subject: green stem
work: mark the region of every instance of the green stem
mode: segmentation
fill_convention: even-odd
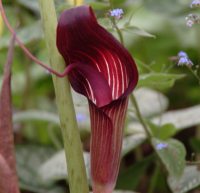
[[[63,137],[65,151],[67,162],[68,176],[70,191],[72,193],[88,193],[89,191],[86,174],[85,165],[84,163],[82,146],[76,120],[74,107],[70,90],[70,86],[67,78],[59,78],[53,75],[53,81],[55,90],[57,106],[60,120],[62,133]],[[65,68],[65,64],[62,58],[58,52],[56,46],[56,33],[57,19],[55,9],[54,0],[39,0],[40,7],[43,24],[45,37],[48,51],[49,53],[49,58],[51,67],[58,71],[62,72]]]
[[[115,19],[112,20],[113,25],[116,30],[119,37],[119,39],[121,43],[121,44],[125,45],[124,44],[123,36],[121,31],[117,25],[117,24]]]
[[[151,134],[146,124],[144,119],[143,118],[139,108],[138,104],[134,95],[135,94],[131,94],[130,97],[131,101],[135,108],[136,115],[139,121],[142,125],[145,131],[149,141],[151,142],[152,135]]]
[[[200,77],[191,69],[192,68],[186,65],[189,70],[194,76],[198,81],[198,82],[200,86]]]
[[[143,118],[141,113],[136,99],[134,95],[135,94],[131,94],[130,98],[135,108],[136,114],[136,115],[138,119],[142,125],[146,133],[147,137],[151,144],[151,140],[152,136],[146,124],[144,119]],[[121,32],[116,23],[115,19],[112,20],[115,28],[117,32],[120,39],[122,45],[124,44],[123,37],[122,33]],[[111,4],[111,0],[110,0],[110,4]]]
[[[139,121],[142,125],[144,129],[147,136],[147,138],[149,142],[154,150],[156,152],[157,152],[155,147],[152,142],[152,137],[153,137],[146,124],[145,120],[143,118],[141,113],[136,99],[133,93],[132,95],[131,93],[130,98],[132,103],[135,108],[136,115]],[[156,155],[161,164],[161,166],[162,164],[164,168],[166,166],[163,164],[161,159],[159,155],[156,153]]]
[[[146,124],[144,119],[143,118],[141,113],[136,99],[134,95],[132,94],[130,97],[131,100],[135,108],[136,114],[136,115],[138,119],[142,125],[145,131],[149,141],[151,142],[151,138],[152,138],[151,134]],[[115,20],[113,18],[113,23],[116,30],[120,39],[122,45],[124,44],[123,37],[123,36],[120,30],[117,25]],[[111,2],[111,0],[110,0],[110,4]]]
[[[115,18],[111,18],[111,23],[112,21],[113,26],[115,29],[119,37],[120,42],[122,43],[120,44],[124,44],[123,36],[121,31],[117,25]],[[113,9],[113,4],[112,0],[109,0],[109,3],[110,9]]]

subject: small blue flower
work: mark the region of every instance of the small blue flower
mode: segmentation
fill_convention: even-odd
[[[116,9],[114,9],[109,11],[109,15],[112,17],[115,17],[117,19],[121,19],[124,13],[124,11],[122,9],[118,8]]]
[[[190,67],[194,65],[193,64],[191,60],[189,58],[185,57],[181,57],[179,60],[177,65],[180,66],[185,66],[183,65],[188,66]]]
[[[180,58],[183,57],[188,57],[187,53],[183,51],[180,51],[178,54],[179,59]]]
[[[190,6],[192,8],[196,7],[200,7],[200,0],[193,0]]]
[[[177,65],[180,66],[185,66],[183,65],[188,66],[190,67],[193,66],[193,63],[189,58],[183,57],[181,58],[180,58]]]
[[[178,66],[183,66],[188,64],[189,60],[187,57],[181,57],[178,62]]]
[[[156,146],[157,151],[158,150],[161,150],[168,147],[168,144],[166,143],[158,143]]]
[[[185,66],[183,65],[188,66],[190,67],[193,66],[193,63],[189,58],[187,54],[188,53],[186,53],[182,51],[181,50],[178,54],[178,56],[179,60],[177,65],[180,66]]]

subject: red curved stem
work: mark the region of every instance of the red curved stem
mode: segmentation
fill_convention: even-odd
[[[59,77],[65,77],[67,74],[67,66],[63,73],[60,73],[49,67],[48,65],[41,61],[32,54],[29,50],[17,36],[15,31],[10,24],[8,20],[5,12],[4,9],[2,2],[2,0],[0,0],[0,11],[5,24],[10,32],[12,32],[10,33],[16,37],[15,39],[18,44],[20,47],[24,52],[27,56],[28,57],[37,64],[41,66],[47,70],[51,73]]]

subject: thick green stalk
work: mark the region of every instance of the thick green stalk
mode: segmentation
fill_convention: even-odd
[[[67,78],[59,78],[53,75],[53,81],[55,90],[57,106],[59,114],[62,132],[64,143],[65,152],[66,154],[69,184],[71,193],[88,193],[89,191],[87,180],[85,167],[84,163],[83,156],[82,146],[78,129],[77,123],[75,117],[75,113],[71,94],[70,90],[70,86]],[[65,67],[65,63],[60,55],[57,50],[56,43],[56,31],[57,19],[53,0],[39,0],[40,7],[43,24],[45,37],[48,51],[49,53],[49,57],[50,63],[52,68],[59,72],[63,72]]]
[[[136,115],[139,121],[142,125],[144,129],[148,139],[150,142],[151,144],[151,141],[152,137],[147,125],[146,124],[144,119],[141,113],[136,99],[133,93],[132,95],[131,93],[130,98],[132,103],[135,108]]]

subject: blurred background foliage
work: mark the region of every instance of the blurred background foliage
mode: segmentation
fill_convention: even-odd
[[[187,53],[194,64],[193,68],[200,64],[200,28],[199,24],[189,29],[185,23],[185,18],[190,12],[198,13],[198,9],[191,10],[189,6],[190,0],[169,0],[165,1],[147,0],[113,0],[113,8],[121,8],[125,11],[123,18],[117,23],[123,34],[126,46],[136,61],[140,72],[137,97],[143,115],[148,119],[150,129],[158,135],[158,129],[162,129],[160,136],[155,136],[161,140],[170,140],[165,142],[171,145],[168,152],[157,152],[166,165],[171,164],[167,169],[160,169],[155,153],[145,140],[145,135],[136,119],[131,104],[129,109],[126,127],[126,135],[123,146],[123,158],[117,185],[117,189],[144,192],[166,193],[171,192],[177,193],[190,191],[197,193],[200,182],[200,173],[198,167],[194,166],[185,167],[185,163],[179,163],[178,168],[172,164],[178,160],[174,159],[170,160],[168,156],[171,152],[180,156],[180,161],[186,159],[198,159],[200,148],[199,116],[200,92],[198,82],[186,67],[177,66],[177,61],[170,60],[182,50]],[[50,74],[40,67],[30,61],[16,44],[13,69],[12,88],[14,123],[18,169],[21,189],[25,192],[48,193],[66,193],[64,180],[66,175],[64,156],[62,149],[62,139],[59,127],[59,122],[56,110],[54,91]],[[48,57],[43,37],[42,26],[40,22],[39,6],[37,0],[3,0],[7,15],[12,26],[16,26],[17,33],[26,46],[41,60],[48,63]],[[90,130],[87,106],[85,99],[74,94],[74,98],[80,130],[85,152],[89,151],[89,138]],[[85,0],[85,4],[91,5],[94,9],[100,23],[118,38],[108,17],[109,5],[108,0]],[[0,60],[2,65],[5,61],[10,38],[10,34],[0,19]],[[55,0],[58,17],[64,9],[72,7],[72,3],[66,3],[66,0]],[[159,125],[158,118],[167,111],[170,111],[163,120],[163,125]],[[180,143],[169,138],[173,136],[184,143],[187,153]],[[178,109],[183,109],[184,118],[176,114]],[[181,180],[176,180],[173,171],[178,173],[182,176]],[[89,168],[88,153],[84,154],[89,174]],[[196,106],[199,108],[187,114],[190,106]],[[0,64],[0,83],[2,78],[3,68]],[[149,87],[145,90],[141,90],[141,87]],[[195,176],[187,176],[192,172]],[[160,142],[154,140],[155,145]],[[174,118],[168,118],[168,114]]]

